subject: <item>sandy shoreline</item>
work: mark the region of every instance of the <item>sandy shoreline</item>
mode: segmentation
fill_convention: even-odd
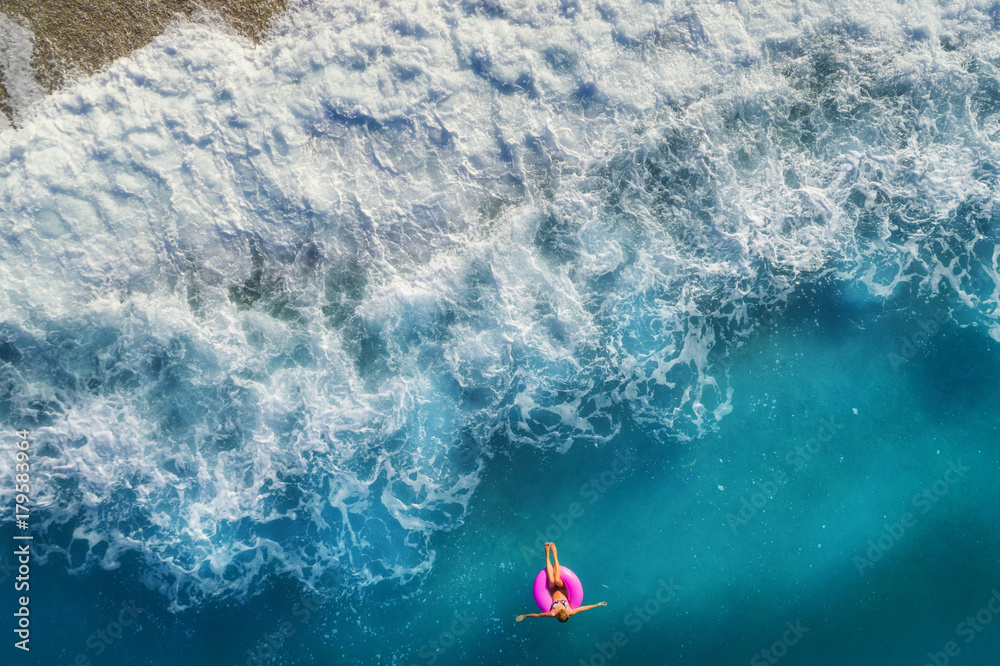
[[[181,0],[0,0],[0,12],[28,27],[33,34],[32,68],[36,81],[44,92],[49,93],[60,88],[76,74],[88,75],[147,44],[164,31],[176,15],[190,17],[206,9],[215,12],[235,31],[257,42],[265,33],[271,19],[285,8],[287,0]],[[0,61],[0,111],[10,119],[13,115],[11,99],[4,81],[5,65]]]

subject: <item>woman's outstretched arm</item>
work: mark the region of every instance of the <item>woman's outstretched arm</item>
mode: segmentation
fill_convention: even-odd
[[[601,603],[586,606],[582,606],[575,609],[569,611],[571,615],[588,610],[599,607],[608,605],[606,602],[599,602]]]
[[[551,612],[537,613],[523,614],[516,617],[517,622],[523,621],[522,620],[527,617],[550,617],[554,616],[554,613],[550,611]]]

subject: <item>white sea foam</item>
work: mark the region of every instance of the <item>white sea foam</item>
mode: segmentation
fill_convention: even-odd
[[[179,25],[132,57],[35,105],[18,130],[0,132],[0,313],[3,422],[36,427],[35,493],[45,515],[49,552],[65,552],[74,568],[118,566],[125,551],[143,555],[148,580],[179,609],[213,595],[254,593],[265,575],[286,571],[311,584],[329,569],[354,586],[418,580],[434,561],[429,538],[460,523],[485,465],[499,446],[526,445],[565,450],[574,442],[606,443],[628,418],[665,443],[698,438],[729,412],[732,392],[712,361],[747,337],[762,310],[780,306],[799,282],[831,271],[865,283],[873,297],[890,297],[904,281],[955,291],[986,318],[997,317],[996,185],[1000,54],[990,26],[1000,20],[989,2],[942,8],[931,2],[674,3],[505,1],[440,3],[309,2],[296,5],[257,49],[208,25]],[[9,493],[12,466],[2,459],[0,484]]]
[[[20,123],[33,104],[42,98],[44,92],[35,79],[31,65],[33,50],[33,37],[29,28],[16,18],[0,12],[0,79],[6,92],[13,120]],[[0,114],[0,130],[10,129],[10,122],[5,114]]]

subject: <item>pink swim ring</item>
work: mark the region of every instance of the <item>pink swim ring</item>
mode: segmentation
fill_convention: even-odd
[[[583,598],[583,590],[582,583],[576,575],[565,566],[560,566],[560,575],[565,585],[570,607],[574,609],[581,606]],[[534,601],[543,612],[548,612],[551,608],[553,600],[547,586],[547,571],[543,568],[537,575],[534,582],[533,591]]]

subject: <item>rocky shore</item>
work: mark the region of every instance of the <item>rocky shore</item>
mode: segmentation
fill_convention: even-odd
[[[43,94],[55,91],[77,76],[92,74],[113,61],[149,43],[177,17],[194,17],[206,11],[215,13],[236,32],[257,42],[264,36],[272,18],[285,8],[286,0],[132,0],[0,0],[0,21],[5,29],[0,32],[0,110],[9,120],[14,119],[18,95],[14,94],[13,76],[27,67],[25,50],[30,46],[30,74],[37,83],[37,90]]]

